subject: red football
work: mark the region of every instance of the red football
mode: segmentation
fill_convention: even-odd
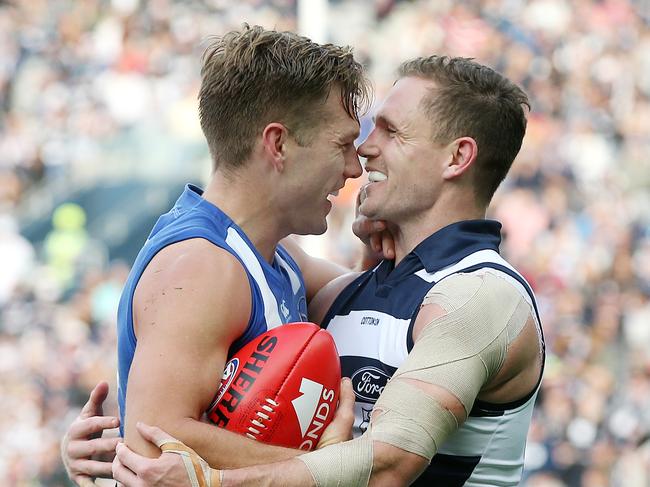
[[[339,358],[333,339],[330,334],[311,323],[292,323],[275,328],[261,335],[239,350],[225,366],[223,377],[215,399],[207,412],[208,418],[217,425],[265,443],[307,450],[315,448],[324,430],[333,418],[338,400],[341,375]]]

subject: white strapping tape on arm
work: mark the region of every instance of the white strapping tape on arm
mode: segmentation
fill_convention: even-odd
[[[192,449],[178,440],[172,438],[168,438],[157,442],[157,446],[161,449],[163,453],[173,453],[179,455],[182,460],[192,487],[221,487],[221,471],[212,469],[207,462]]]

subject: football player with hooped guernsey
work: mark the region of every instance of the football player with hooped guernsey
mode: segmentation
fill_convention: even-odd
[[[353,377],[357,399],[356,438],[277,463],[232,470],[197,469],[195,478],[211,477],[212,485],[345,486],[374,485],[516,486],[521,481],[526,436],[543,369],[545,353],[543,337],[533,291],[523,277],[499,255],[500,223],[484,219],[488,204],[519,151],[525,131],[528,99],[521,89],[491,69],[467,59],[432,56],[402,63],[399,78],[376,114],[375,128],[358,150],[366,158],[369,183],[364,188],[359,211],[367,218],[385,220],[395,243],[395,260],[384,260],[370,272],[342,276],[328,284],[313,300],[311,320],[319,321],[333,334],[340,352],[343,372]],[[139,431],[153,443],[163,446],[163,454],[156,460],[141,457],[119,444],[112,473],[127,485],[172,485],[166,471],[179,475],[184,467],[175,454],[166,454],[164,443],[173,440],[161,429],[139,424]],[[185,453],[199,463],[195,454]]]

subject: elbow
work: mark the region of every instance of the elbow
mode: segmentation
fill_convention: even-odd
[[[373,447],[373,466],[369,485],[373,487],[381,487],[408,486],[422,473],[429,463],[425,458],[385,443],[375,441]]]
[[[190,418],[170,418],[157,416],[156,418],[140,418],[136,421],[127,421],[124,440],[126,445],[135,452],[144,456],[152,458],[156,458],[160,456],[161,452],[157,445],[153,443],[141,435],[137,427],[137,422],[142,422],[151,426],[155,426],[159,428],[169,435],[181,441],[186,442],[185,436],[183,432],[188,429],[188,423],[195,421]]]
[[[369,487],[404,487],[409,486],[411,482],[398,472],[385,470],[381,472],[376,474],[375,474],[374,470],[372,474],[369,483]]]

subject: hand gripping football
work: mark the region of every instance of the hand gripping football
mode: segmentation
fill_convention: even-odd
[[[226,365],[220,386],[213,402],[207,412],[208,419],[217,425],[264,443],[307,450],[315,448],[323,432],[332,419],[337,406],[341,376],[339,357],[333,339],[330,334],[311,323],[291,323],[276,328],[261,335],[240,349]]]

